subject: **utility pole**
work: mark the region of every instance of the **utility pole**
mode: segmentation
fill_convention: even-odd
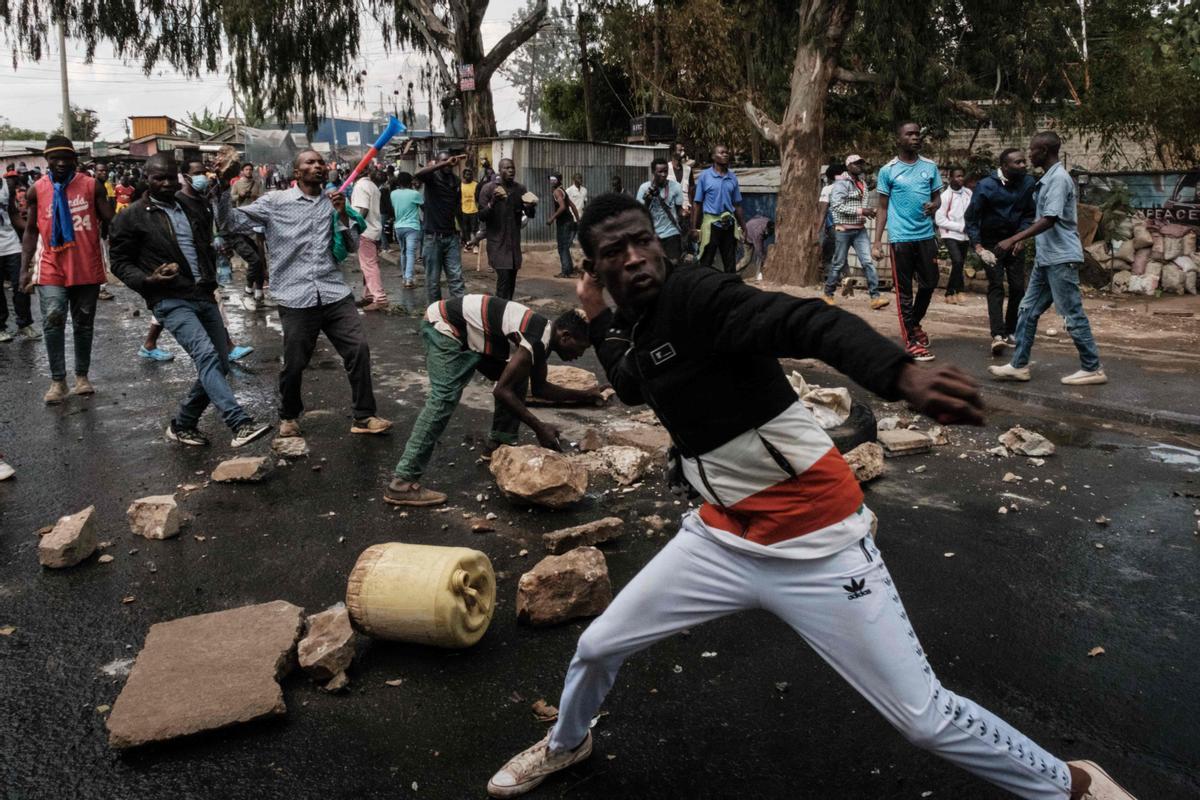
[[[65,56],[65,35],[64,24],[61,20],[58,25],[58,35],[60,70],[62,102],[62,121],[64,135],[69,139],[73,139],[73,119],[70,106],[66,57]]]
[[[576,27],[580,52],[581,75],[584,97],[584,103],[586,135],[588,141],[595,141],[592,111],[592,99],[590,66],[587,51],[584,20],[584,9],[582,3],[578,7]]]
[[[331,93],[331,101],[332,113],[330,119],[332,127],[332,131],[333,141],[331,150],[332,160],[336,166],[338,159],[338,139],[336,119],[337,110],[336,109],[336,94]]]
[[[238,136],[238,120],[239,116],[238,105],[238,99],[234,81],[232,66],[231,67],[229,78],[229,84],[231,92],[232,102],[233,123],[234,127],[234,139],[236,140]]]

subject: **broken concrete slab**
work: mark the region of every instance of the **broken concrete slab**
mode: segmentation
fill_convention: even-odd
[[[518,622],[534,626],[549,626],[580,617],[594,616],[603,612],[612,601],[612,591],[604,554],[594,547],[578,547],[564,554],[547,556],[519,579],[516,605]]]
[[[41,535],[38,545],[38,558],[41,565],[48,568],[62,568],[74,566],[90,556],[97,549],[97,541],[93,519],[95,508],[94,504],[74,514],[61,517],[47,534]]]
[[[272,467],[271,459],[267,457],[261,457],[242,456],[221,462],[212,473],[211,477],[214,482],[259,482],[268,474]]]
[[[632,426],[611,429],[606,432],[607,444],[635,447],[657,458],[665,458],[671,444],[670,434],[662,427],[640,424]]]
[[[346,605],[338,603],[328,609],[307,618],[307,633],[298,645],[299,666],[309,676],[322,681],[330,681],[348,668],[355,654],[357,639]]]
[[[919,454],[927,452],[933,447],[933,440],[922,432],[904,429],[897,429],[878,432],[878,443],[883,447],[887,457],[894,457]]]
[[[293,460],[307,457],[310,451],[304,438],[297,436],[292,436],[288,437],[277,437],[272,441],[271,446],[272,451],[275,455],[285,459]]]
[[[581,500],[587,490],[588,472],[586,468],[562,454],[534,445],[527,445],[519,447],[503,446],[494,451],[489,466],[500,490],[509,498],[554,508],[563,508]]]
[[[174,495],[154,495],[135,500],[127,509],[127,516],[132,532],[145,538],[162,540],[178,535],[181,523],[181,516]]]
[[[623,532],[623,521],[617,517],[608,517],[595,521],[543,534],[543,543],[548,553],[560,554],[577,547],[593,545],[619,537]]]
[[[278,681],[291,665],[291,654],[302,627],[303,609],[283,600],[176,619],[153,625],[107,721],[110,747],[123,749],[166,740],[286,713],[283,693]]]
[[[999,441],[1010,450],[1019,455],[1034,457],[1040,457],[1053,455],[1056,449],[1054,444],[1040,434],[1026,429],[1020,426],[1015,426],[1000,436]]]
[[[879,477],[884,472],[884,449],[878,442],[866,442],[857,446],[845,454],[844,458],[859,482],[863,483]]]

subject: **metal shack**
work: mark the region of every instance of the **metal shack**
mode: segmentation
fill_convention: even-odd
[[[556,232],[545,223],[552,209],[548,179],[552,173],[561,173],[565,184],[570,185],[573,174],[580,174],[591,197],[608,192],[613,175],[619,176],[625,190],[632,195],[642,182],[650,178],[650,164],[654,158],[668,156],[667,145],[651,146],[575,141],[536,135],[501,136],[489,141],[473,143],[468,149],[475,149],[475,162],[487,157],[495,169],[502,158],[512,158],[516,168],[516,180],[539,198],[538,214],[524,229],[523,242],[554,242]]]

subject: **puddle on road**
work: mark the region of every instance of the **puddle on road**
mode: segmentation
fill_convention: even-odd
[[[1184,467],[1187,472],[1200,472],[1200,450],[1164,444],[1157,444],[1146,449],[1153,460],[1169,465]]]

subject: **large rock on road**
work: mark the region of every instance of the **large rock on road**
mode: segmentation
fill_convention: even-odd
[[[90,556],[95,550],[97,546],[93,517],[95,510],[95,506],[89,506],[81,511],[60,518],[50,532],[41,537],[38,546],[38,554],[40,565],[50,568],[62,568],[74,566]]]
[[[580,617],[594,616],[603,612],[612,601],[612,591],[604,554],[594,547],[578,547],[562,555],[547,556],[521,577],[518,584],[517,605],[518,622],[534,626],[549,626]]]
[[[526,445],[521,447],[503,446],[495,450],[491,456],[490,469],[501,491],[509,498],[552,508],[564,508],[582,499],[589,485],[587,468],[562,454],[534,445]]]

